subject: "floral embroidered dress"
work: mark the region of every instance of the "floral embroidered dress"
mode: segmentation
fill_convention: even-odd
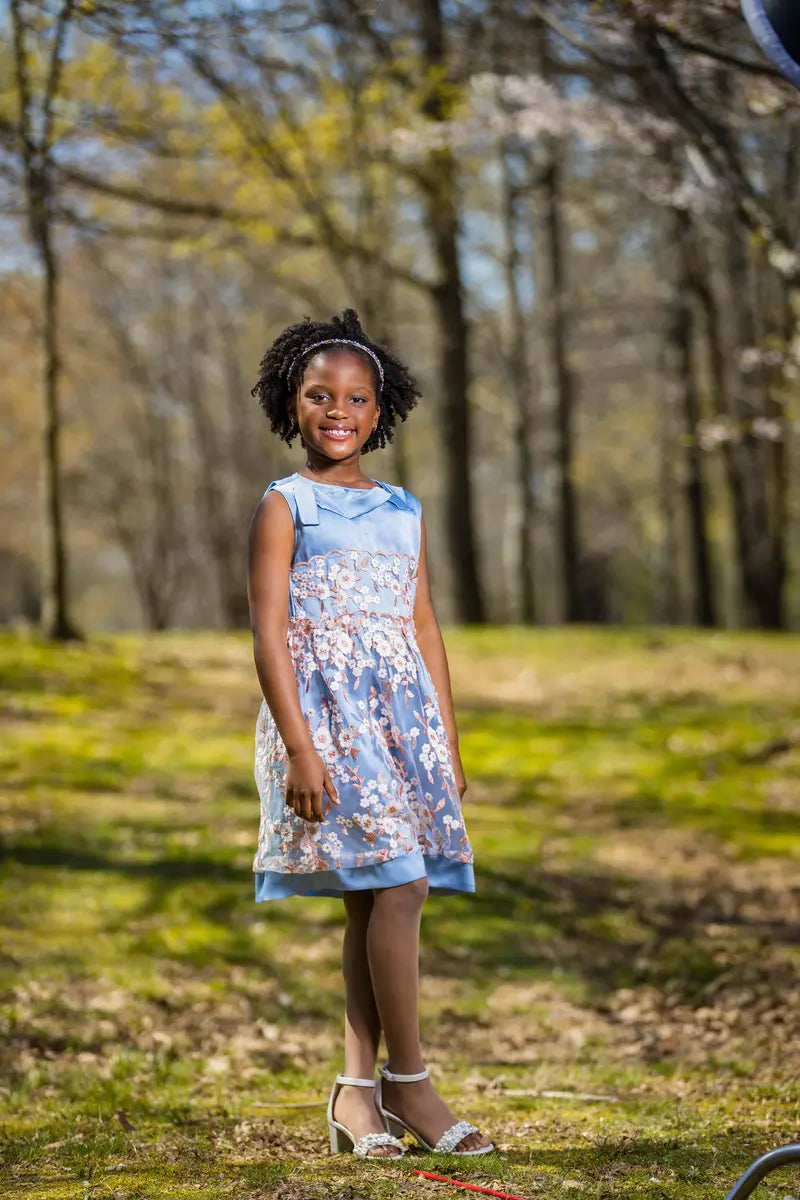
[[[301,708],[314,746],[328,767],[341,804],[331,807],[325,824],[305,822],[285,804],[286,751],[269,708],[262,699],[256,727],[255,776],[262,809],[254,867],[256,901],[302,894],[341,896],[347,890],[392,886],[427,876],[431,890],[446,893],[474,891],[472,852],[465,828],[446,731],[441,718],[437,693],[416,641],[413,617],[421,528],[421,502],[404,488],[380,482],[366,489],[319,483],[297,473],[269,484],[286,498],[295,522],[295,541],[290,577],[287,643],[296,672]]]

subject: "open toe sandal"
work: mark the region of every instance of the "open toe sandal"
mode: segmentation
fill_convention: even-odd
[[[491,1152],[495,1148],[491,1142],[488,1146],[469,1150],[455,1150],[460,1142],[470,1134],[480,1132],[477,1127],[466,1121],[457,1122],[443,1133],[435,1145],[431,1145],[423,1136],[395,1114],[388,1111],[383,1105],[382,1088],[382,1080],[400,1083],[418,1082],[430,1076],[427,1067],[420,1073],[408,1075],[395,1074],[385,1066],[380,1068],[375,1100],[376,1106],[390,1133],[400,1137],[407,1131],[426,1152],[445,1154],[457,1154],[463,1156],[478,1156]]]
[[[384,1161],[402,1156],[407,1149],[400,1140],[387,1131],[369,1133],[357,1140],[352,1132],[334,1118],[333,1113],[335,1101],[342,1086],[351,1086],[375,1088],[375,1081],[337,1075],[333,1086],[328,1105],[327,1116],[330,1138],[331,1154],[346,1152],[352,1147],[352,1153],[358,1157]],[[376,1155],[371,1153],[372,1148],[391,1146],[398,1152],[392,1155]]]

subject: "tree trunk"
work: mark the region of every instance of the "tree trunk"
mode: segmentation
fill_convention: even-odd
[[[533,624],[536,619],[533,543],[535,508],[533,481],[532,429],[533,423],[533,385],[527,351],[527,329],[519,289],[519,273],[521,262],[516,235],[516,195],[509,159],[509,147],[505,143],[500,150],[503,179],[504,223],[506,239],[504,265],[511,331],[507,358],[510,390],[513,396],[516,416],[515,463],[520,512],[518,535],[518,555],[520,618],[523,623]]]
[[[768,445],[771,473],[772,535],[770,548],[775,592],[777,599],[777,619],[776,628],[786,629],[786,618],[784,600],[785,587],[788,573],[787,548],[789,506],[788,502],[789,484],[789,457],[787,450],[790,428],[780,390],[786,384],[781,380],[770,388],[769,397],[770,419],[776,425],[777,435]],[[794,320],[790,313],[787,332],[790,337],[794,326]]]
[[[451,150],[447,147],[430,151],[427,161],[425,199],[438,272],[438,282],[432,293],[440,338],[439,375],[442,391],[441,407],[444,445],[446,538],[452,554],[455,616],[462,623],[482,623],[485,619],[485,606],[478,573],[473,498],[470,473],[472,442],[469,397],[468,330],[465,314],[458,235],[457,171]],[[440,0],[421,0],[422,42],[428,69],[437,74],[422,109],[432,121],[442,121],[445,117],[438,74],[447,67]]]
[[[642,90],[645,101],[668,113],[686,133],[689,142],[723,183],[730,202],[722,217],[724,251],[725,305],[716,312],[727,350],[722,359],[722,375],[714,382],[717,399],[723,401],[721,415],[730,422],[731,435],[725,444],[726,467],[733,502],[738,565],[745,623],[766,628],[784,627],[782,549],[776,553],[774,514],[770,505],[770,456],[752,423],[767,413],[764,367],[760,360],[743,367],[740,355],[750,348],[759,349],[746,240],[756,240],[771,251],[771,260],[785,279],[797,320],[800,297],[800,273],[792,246],[778,214],[766,207],[741,164],[734,148],[738,137],[693,101],[659,35],[656,21],[643,10],[634,16],[634,40],[648,69],[648,81],[656,87]],[[715,71],[719,103],[735,112],[736,81],[727,65]]]
[[[380,194],[377,183],[371,178],[369,166],[364,167],[362,161],[359,197],[359,216],[358,235],[360,243],[374,248],[374,254],[359,276],[360,290],[358,298],[358,309],[362,319],[362,324],[374,342],[393,347],[394,294],[396,281],[386,270],[380,251],[382,247],[391,244],[396,216],[393,196]],[[403,423],[398,421],[394,427],[392,440],[389,444],[394,482],[405,487],[411,487],[408,457]],[[357,159],[363,157],[363,152],[358,146],[354,130],[354,144]],[[358,174],[359,164],[357,160],[352,167]]]
[[[574,441],[574,383],[567,359],[567,335],[566,284],[561,177],[562,147],[558,139],[544,134],[540,139],[537,158],[537,175],[532,184],[537,293],[540,298],[543,350],[548,360],[548,371],[555,407],[557,488],[559,495],[558,531],[561,584],[562,619],[567,622],[579,621],[585,617],[581,588],[581,568],[577,522],[577,503],[573,477]],[[533,59],[539,73],[545,80],[550,77],[546,28],[537,20],[534,29]]]
[[[747,251],[740,226],[732,221],[726,233],[726,269],[729,328],[728,335],[733,352],[728,358],[729,388],[736,430],[731,450],[732,464],[738,478],[737,492],[739,507],[736,524],[740,526],[740,572],[746,624],[769,629],[784,628],[782,580],[775,552],[774,531],[769,492],[770,455],[768,443],[754,432],[753,422],[767,412],[767,397],[764,365],[759,361],[749,368],[741,363],[740,354],[749,347],[758,347],[758,340]]]
[[[687,278],[690,272],[689,258],[692,250],[684,234],[688,214],[681,212],[676,222],[681,266],[671,318],[669,338],[673,352],[676,383],[679,394],[679,406],[682,414],[685,440],[685,494],[688,513],[693,577],[694,620],[698,625],[711,628],[716,626],[712,567],[708,533],[708,509],[703,469],[703,454],[697,437],[701,416],[698,390],[693,358],[693,319]]]
[[[79,637],[70,617],[69,606],[67,552],[63,520],[60,440],[61,426],[59,396],[61,376],[58,342],[58,262],[52,236],[50,163],[53,125],[53,106],[63,62],[64,41],[73,6],[71,0],[65,0],[57,17],[39,116],[36,120],[32,77],[29,68],[28,27],[19,0],[12,0],[10,7],[13,41],[16,98],[18,106],[17,128],[23,161],[28,225],[43,274],[43,340],[44,362],[42,626],[46,635],[60,641]]]
[[[696,230],[687,225],[691,233],[687,256],[688,282],[704,315],[712,406],[717,419],[729,433],[721,443],[733,517],[733,534],[744,624],[767,628],[782,628],[784,623],[782,601],[783,583],[774,547],[774,528],[770,528],[768,497],[764,487],[764,452],[749,426],[753,416],[752,382],[736,362],[730,363],[749,344],[745,322],[751,320],[744,311],[750,304],[750,281],[747,275],[740,230],[736,228],[727,232],[725,270],[729,303],[737,329],[724,331],[722,316],[702,238]]]
[[[145,628],[153,632],[161,632],[169,628],[172,603],[172,597],[164,582],[164,574],[161,568],[167,565],[162,552],[160,541],[150,545],[145,543],[136,527],[132,527],[126,519],[126,512],[131,500],[119,490],[113,490],[107,501],[107,518],[116,535],[119,546],[127,560],[134,589],[141,607]]]
[[[788,573],[787,546],[789,535],[789,500],[790,460],[789,448],[790,427],[784,398],[788,383],[785,371],[785,364],[797,326],[791,286],[783,279],[780,288],[780,306],[777,332],[784,361],[778,369],[771,371],[768,380],[769,417],[777,427],[778,435],[771,444],[773,493],[773,539],[772,552],[778,587],[783,595]],[[796,199],[800,182],[800,147],[798,143],[796,123],[790,129],[786,147],[783,207],[784,218],[792,244],[797,245],[799,223]]]
[[[246,589],[241,565],[245,560],[245,548],[233,526],[239,515],[234,504],[234,516],[231,517],[227,486],[220,486],[219,472],[235,469],[208,414],[200,377],[200,366],[205,348],[209,341],[208,332],[204,325],[203,312],[199,306],[188,311],[189,328],[186,337],[186,352],[184,362],[183,390],[199,456],[199,474],[197,490],[204,532],[215,575],[223,620],[228,628],[248,628],[250,623]]]
[[[567,323],[563,243],[560,148],[554,139],[544,137],[542,147],[543,163],[533,188],[537,253],[537,287],[540,298],[543,349],[549,361],[549,373],[554,395],[556,436],[556,463],[559,499],[558,531],[563,619],[568,622],[580,621],[584,616],[581,596],[577,520],[577,504],[573,476],[574,442],[574,383],[567,359]]]
[[[63,520],[60,440],[61,428],[59,398],[61,367],[58,348],[58,266],[52,243],[48,216],[43,215],[48,207],[48,200],[44,195],[41,202],[42,216],[36,223],[38,231],[37,248],[43,268],[44,361],[44,420],[43,424],[44,534],[42,623],[45,634],[53,639],[67,640],[79,637],[69,615],[67,552]]]
[[[661,519],[661,539],[657,549],[655,576],[655,594],[652,607],[654,621],[659,624],[676,625],[680,619],[680,597],[677,574],[678,552],[678,534],[676,526],[675,494],[676,490],[674,463],[676,439],[672,390],[668,389],[659,407],[658,420],[658,503]],[[671,369],[672,364],[668,362],[664,365]]]

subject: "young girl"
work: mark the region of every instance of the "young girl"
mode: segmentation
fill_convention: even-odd
[[[261,820],[254,866],[257,902],[297,895],[341,896],[344,900],[345,1074],[336,1078],[327,1108],[332,1151],[351,1149],[361,1157],[399,1156],[405,1150],[400,1138],[408,1130],[426,1150],[475,1155],[494,1148],[474,1126],[456,1119],[435,1091],[423,1062],[418,1031],[418,952],[421,909],[429,890],[448,894],[474,891],[473,858],[459,803],[466,787],[459,753],[446,655],[429,593],[424,521],[419,500],[401,487],[364,476],[360,456],[391,441],[397,418],[404,421],[420,395],[407,371],[385,348],[369,342],[353,309],[327,323],[305,322],[288,327],[266,352],[254,391],[276,434],[289,444],[299,434],[306,458],[302,469],[269,485],[252,518],[248,586],[256,667],[264,697],[257,722],[255,772],[261,803]],[[376,1088],[374,1075],[381,1030],[389,1053]]]

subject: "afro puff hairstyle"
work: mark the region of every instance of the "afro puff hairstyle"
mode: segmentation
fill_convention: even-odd
[[[285,329],[267,350],[260,364],[259,380],[250,392],[258,401],[270,423],[271,430],[289,445],[300,432],[291,414],[290,403],[302,381],[306,365],[304,350],[323,340],[341,338],[360,343],[377,356],[383,368],[384,382],[378,393],[380,413],[378,423],[362,448],[363,453],[383,447],[392,440],[397,420],[405,421],[421,394],[406,367],[383,346],[371,342],[363,331],[356,310],[348,308],[329,322],[315,322],[308,318]],[[375,363],[367,353],[362,356],[371,367],[379,385]],[[352,352],[358,354],[355,346],[347,346]]]

